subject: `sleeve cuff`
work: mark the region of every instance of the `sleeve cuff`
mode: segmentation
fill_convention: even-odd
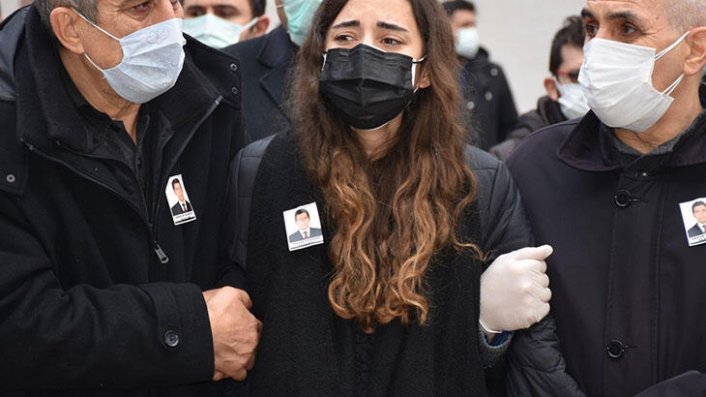
[[[508,349],[513,336],[513,332],[503,332],[495,336],[492,342],[488,342],[487,338],[483,332],[479,330],[479,341],[481,356],[481,361],[484,368],[488,368],[492,367],[498,363],[504,355]]]

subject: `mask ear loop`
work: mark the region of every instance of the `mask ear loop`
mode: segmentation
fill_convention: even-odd
[[[412,63],[411,71],[412,77],[412,84],[415,85],[414,91],[416,93],[418,89],[418,88],[415,84],[416,82],[416,73],[417,65],[421,63],[427,59],[426,55],[424,56],[418,60],[413,60]]]
[[[682,36],[669,46],[658,53],[655,57],[655,61],[660,59],[661,58],[673,49],[678,45],[687,37],[690,32],[690,31],[685,32]]]
[[[322,73],[325,66],[327,58],[327,52],[323,52],[322,55],[323,60],[321,70]]]
[[[655,62],[661,58],[678,45],[685,39],[690,32],[688,31],[682,35],[682,36],[669,46],[663,50],[658,53],[655,57]],[[663,95],[670,96],[684,78],[683,72],[675,81],[662,92]]]

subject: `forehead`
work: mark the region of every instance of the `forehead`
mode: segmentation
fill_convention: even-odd
[[[297,220],[298,219],[308,218],[308,214],[306,212],[302,212],[296,215]]]
[[[468,22],[475,23],[476,19],[476,14],[470,10],[464,9],[458,9],[451,14],[451,20],[457,23]]]
[[[371,27],[375,26],[380,22],[390,23],[404,28],[413,33],[419,34],[412,7],[409,0],[350,0],[347,3],[336,17],[333,23],[335,25],[347,21],[359,21],[362,27]]]
[[[183,7],[196,6],[206,7],[221,6],[230,6],[241,10],[246,11],[250,9],[250,5],[249,0],[183,0]]]
[[[644,22],[653,22],[662,21],[666,22],[665,5],[665,1],[676,1],[673,0],[588,0],[584,10],[589,12],[594,17],[600,19],[615,19],[626,16],[632,17]]]

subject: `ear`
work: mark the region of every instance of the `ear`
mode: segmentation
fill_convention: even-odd
[[[417,64],[417,78],[416,89],[423,89],[428,88],[431,84],[430,76],[424,63]]]
[[[694,28],[685,40],[689,46],[690,50],[685,62],[684,71],[685,76],[691,76],[696,74],[700,74],[706,63],[706,27],[697,27],[699,28]]]
[[[264,14],[260,16],[258,22],[250,29],[253,31],[254,35],[253,37],[258,37],[264,35],[268,30],[270,24],[270,20],[268,16]]]
[[[557,84],[554,78],[550,77],[546,77],[544,80],[543,84],[548,96],[554,101],[557,101],[559,97],[559,93],[557,88]]]
[[[50,14],[50,22],[52,30],[54,34],[63,47],[72,52],[78,54],[84,54],[84,48],[81,39],[81,29],[84,22],[74,11],[67,7],[60,6],[53,9]]]

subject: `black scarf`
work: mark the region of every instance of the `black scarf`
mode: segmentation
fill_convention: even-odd
[[[261,162],[254,189],[248,240],[248,278],[255,314],[263,323],[263,332],[258,351],[255,369],[249,377],[252,396],[357,396],[356,391],[367,390],[367,396],[477,396],[485,394],[483,374],[478,343],[479,288],[482,263],[469,254],[449,249],[436,255],[427,277],[431,299],[430,322],[426,325],[404,326],[398,321],[379,327],[371,341],[369,371],[364,375],[358,366],[361,340],[352,321],[344,320],[334,314],[328,302],[327,289],[333,268],[328,259],[327,253],[331,230],[323,213],[325,206],[321,193],[307,177],[298,153],[296,140],[290,135],[275,136]],[[313,202],[317,203],[321,215],[325,244],[289,253],[282,212]],[[477,216],[467,216],[461,226],[461,236],[479,242],[479,220]],[[361,379],[367,379],[367,385],[356,384]]]

